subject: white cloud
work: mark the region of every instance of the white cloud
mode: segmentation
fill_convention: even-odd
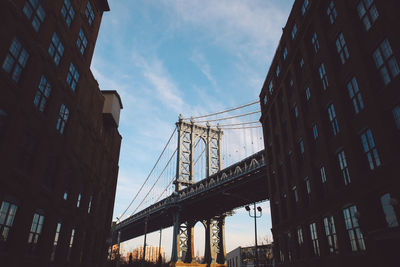
[[[205,76],[212,85],[213,87],[217,89],[217,83],[214,77],[212,76],[211,71],[210,65],[207,62],[203,54],[202,54],[198,51],[194,50],[196,51],[193,51],[192,57],[190,58]]]
[[[254,0],[250,1],[230,0],[221,0],[217,1],[209,0],[193,0],[191,1],[180,0],[176,1],[162,1],[168,7],[172,6],[177,17],[182,20],[182,23],[173,22],[173,27],[179,27],[186,26],[187,23],[203,28],[212,36],[214,42],[227,49],[233,50],[240,55],[246,56],[250,56],[255,60],[265,61],[265,50],[269,48],[274,48],[281,35],[281,29],[278,25],[283,25],[287,17],[286,10],[280,9],[270,1],[260,1]],[[262,58],[258,58],[261,54]]]
[[[166,106],[176,112],[181,112],[183,108],[184,102],[183,97],[182,99],[183,94],[175,83],[170,76],[167,71],[164,67],[162,61],[155,57],[150,58],[146,58],[139,54],[133,51],[132,56],[133,62],[142,70],[143,75],[156,91],[153,95]]]

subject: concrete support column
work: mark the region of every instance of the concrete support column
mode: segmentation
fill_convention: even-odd
[[[211,240],[211,219],[208,219],[203,221],[203,224],[205,228],[205,246],[203,264],[205,264],[210,265],[212,261],[211,250],[211,245],[212,247]]]
[[[187,229],[187,249],[184,261],[186,263],[190,263],[193,261],[194,249],[194,222],[192,221],[188,221],[186,231]]]
[[[217,260],[217,264],[225,264],[226,262],[226,257],[225,238],[225,215],[223,215],[218,218],[218,230],[219,228],[218,237],[218,246],[219,250],[218,252],[216,262]]]
[[[180,253],[180,241],[179,234],[180,224],[179,217],[180,213],[179,209],[175,209],[173,213],[173,238],[172,245],[171,262],[175,263],[178,262],[178,256]]]

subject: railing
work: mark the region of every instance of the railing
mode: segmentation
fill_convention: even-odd
[[[186,199],[194,196],[233,180],[257,169],[265,166],[264,149],[226,168],[212,175],[177,192],[175,192],[168,197],[148,207],[124,220],[115,227],[118,230],[133,222],[164,209],[169,206],[177,205]]]

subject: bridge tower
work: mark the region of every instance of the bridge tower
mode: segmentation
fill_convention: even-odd
[[[178,139],[177,162],[176,177],[174,183],[176,192],[194,183],[194,179],[195,149],[197,139],[200,138],[205,142],[205,156],[206,162],[205,171],[206,177],[201,177],[204,179],[221,170],[222,165],[221,154],[221,140],[223,133],[219,127],[214,128],[207,124],[206,126],[195,124],[193,120],[189,121],[185,121],[180,114],[179,120],[176,124],[178,132]],[[183,222],[179,219],[180,207],[176,207],[173,216],[174,220],[173,241],[171,258],[171,262],[177,265],[183,265],[186,263],[192,263],[194,252],[193,242],[195,221],[187,221]],[[207,219],[201,222],[205,227],[206,240],[205,249],[205,263],[209,265],[213,263],[225,264],[224,220],[225,216],[221,215],[214,218]]]

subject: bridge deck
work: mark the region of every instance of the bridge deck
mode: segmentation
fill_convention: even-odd
[[[216,216],[234,209],[248,204],[268,199],[265,172],[264,150],[263,150],[235,164],[228,167],[209,177],[189,186],[182,190],[156,203],[123,221],[116,226],[116,232],[121,230],[121,242],[144,234],[144,225],[146,220],[148,221],[147,232],[152,232],[164,228],[172,226],[173,222],[172,215],[175,210],[180,208],[180,219],[182,222],[190,220],[199,221]]]

